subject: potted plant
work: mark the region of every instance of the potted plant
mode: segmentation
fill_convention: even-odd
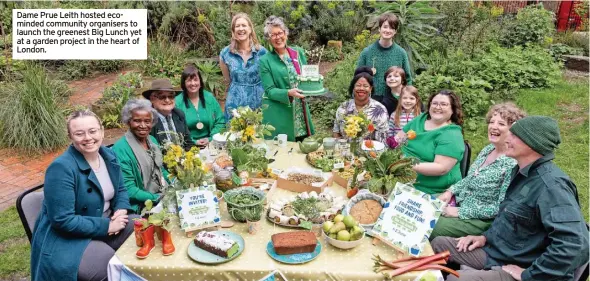
[[[152,212],[153,203],[151,200],[147,200],[144,207],[141,212],[141,219],[135,219],[135,225],[136,244],[141,248],[136,252],[136,256],[141,259],[145,258],[148,256],[155,246],[154,232],[157,234],[158,240],[162,241],[162,245],[163,255],[171,255],[176,251],[172,239],[171,230],[172,228],[171,219],[174,215],[167,212],[163,209],[157,213]]]
[[[243,212],[243,216],[245,217],[248,229],[248,233],[251,234],[256,234],[257,232],[260,228],[260,221],[262,217],[262,211],[261,211],[257,209],[245,209]]]

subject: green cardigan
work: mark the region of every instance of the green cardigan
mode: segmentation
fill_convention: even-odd
[[[268,53],[260,58],[260,76],[265,91],[263,97],[263,104],[268,106],[263,112],[263,122],[271,125],[275,127],[270,138],[274,138],[278,134],[288,134],[288,141],[295,141],[294,110],[287,92],[291,87],[289,80],[289,76],[287,67],[276,52],[274,51]],[[298,52],[298,61],[300,66],[308,63],[302,49],[297,47],[290,48]],[[310,108],[306,104],[307,117],[310,125],[311,135],[315,130],[311,118]]]
[[[121,169],[122,171],[124,184],[127,190],[128,195],[132,210],[136,213],[139,213],[141,205],[148,199],[155,202],[159,199],[159,195],[151,193],[148,191],[144,190],[143,180],[135,154],[124,136],[113,145],[112,149],[116,155],[120,163]],[[151,134],[149,137],[152,142],[152,144],[159,148],[158,142]],[[162,172],[164,177],[168,182],[168,173],[163,167]]]
[[[195,143],[200,139],[207,138],[211,140],[213,135],[221,132],[225,127],[225,117],[218,102],[213,94],[205,90],[204,92],[205,108],[202,107],[201,101],[199,101],[199,107],[198,112],[190,100],[187,101],[188,108],[184,101],[184,94],[180,94],[175,98],[176,108],[180,110],[185,114],[186,122],[190,132],[191,139]],[[200,130],[196,127],[199,122],[203,123],[204,127]]]

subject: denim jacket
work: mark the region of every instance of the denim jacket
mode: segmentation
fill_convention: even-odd
[[[523,281],[532,280],[572,280],[575,269],[588,262],[589,249],[588,240],[588,230],[580,209],[576,185],[551,161],[555,155],[549,154],[539,159],[530,165],[520,170],[518,166],[513,169],[511,182],[506,193],[505,200],[500,204],[499,213],[492,225],[484,234],[487,240],[484,250],[488,256],[485,268],[510,264],[514,264],[525,269],[521,276]]]

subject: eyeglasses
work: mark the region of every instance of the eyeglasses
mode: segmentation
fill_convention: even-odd
[[[271,40],[272,39],[276,39],[284,36],[285,34],[285,32],[281,31],[282,32],[275,33],[270,35]]]
[[[155,97],[157,98],[157,99],[161,101],[163,101],[167,99],[172,100],[176,99],[174,95],[160,95]]]
[[[441,103],[433,102],[432,104],[431,102],[431,107],[436,108],[436,107],[440,107],[441,109],[443,108],[447,108],[451,105],[448,103]]]
[[[357,89],[363,89],[367,90],[371,88],[371,86],[369,85],[355,85],[354,88]]]
[[[92,128],[87,131],[77,131],[72,133],[74,134],[71,134],[77,138],[81,138],[85,137],[86,134],[90,135],[91,137],[96,136],[99,134],[100,130],[100,128]]]

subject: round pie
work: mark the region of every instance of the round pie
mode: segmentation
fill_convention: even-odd
[[[354,217],[360,224],[372,224],[376,222],[382,210],[382,205],[378,201],[369,199],[365,199],[360,201],[353,206],[350,210],[350,215]]]

